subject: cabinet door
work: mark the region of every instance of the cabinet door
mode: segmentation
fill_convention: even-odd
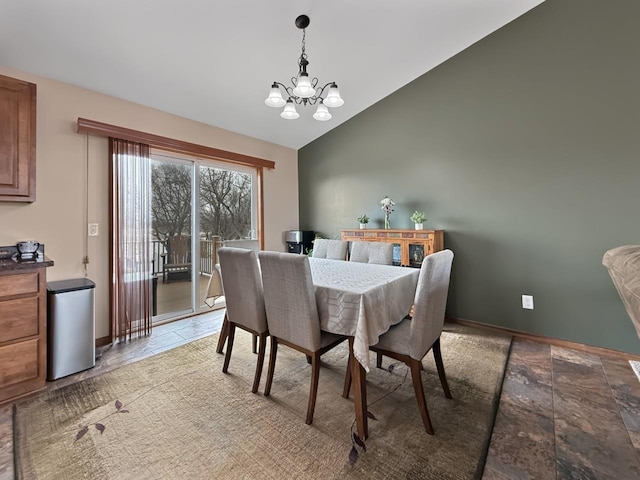
[[[421,267],[424,257],[429,253],[425,251],[425,244],[422,242],[411,242],[408,244],[409,258],[409,266],[417,268]]]
[[[36,85],[23,81],[0,75],[0,141],[0,201],[20,201],[31,202],[35,201],[35,158],[36,138],[35,134],[36,126]]]

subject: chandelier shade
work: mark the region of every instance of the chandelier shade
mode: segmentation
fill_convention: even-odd
[[[301,73],[297,81],[297,86],[293,89],[293,93],[298,97],[305,98],[310,98],[314,96],[316,92],[314,88],[312,87],[311,82],[306,73]]]
[[[329,120],[333,117],[332,116],[327,107],[324,103],[321,102],[318,106],[317,111],[314,113],[313,118],[319,121],[325,121]]]
[[[265,100],[265,105],[272,107],[281,107],[285,106],[286,102],[282,96],[281,92],[277,85],[278,84],[273,84],[271,88],[268,96]]]
[[[323,103],[330,107],[339,107],[343,105],[345,101],[341,97],[339,92],[338,87],[334,82],[328,92],[326,98]]]
[[[305,44],[306,28],[311,21],[307,15],[299,15],[295,21],[296,27],[303,31],[302,42],[302,51],[298,61],[299,70],[296,76],[291,78],[291,87],[280,82],[274,81],[265,102],[267,106],[276,108],[285,107],[279,116],[286,119],[295,119],[300,118],[294,105],[314,105],[318,102],[318,108],[312,117],[319,121],[331,120],[332,116],[327,107],[335,108],[343,105],[345,101],[341,98],[336,82],[330,82],[318,88],[318,77],[310,78],[306,68],[309,64]]]
[[[299,118],[299,115],[296,110],[295,105],[291,99],[290,99],[286,101],[286,103],[285,107],[281,113],[280,116],[285,119],[292,120]]]

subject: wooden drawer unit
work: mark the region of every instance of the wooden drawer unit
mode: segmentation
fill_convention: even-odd
[[[2,319],[2,328],[0,331],[0,344],[30,336],[34,336],[38,334],[39,305],[37,296],[13,300],[0,301],[0,317]]]
[[[354,230],[341,230],[341,240],[354,241],[384,242],[394,244],[394,263],[404,266],[409,266],[419,268],[425,256],[444,249],[444,230],[404,230],[354,229]]]
[[[39,347],[37,338],[36,339],[15,343],[0,347],[0,365],[2,365],[0,372],[0,385],[7,387],[37,378],[39,373],[38,362],[38,355]]]
[[[28,294],[37,295],[39,290],[39,272],[32,272],[30,273],[22,273],[10,275],[0,276],[0,301],[5,297]]]
[[[42,388],[45,382],[46,364],[46,268],[35,267],[4,271],[0,269],[0,403],[14,399]]]

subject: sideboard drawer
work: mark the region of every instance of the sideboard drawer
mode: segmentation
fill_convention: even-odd
[[[0,301],[0,316],[3,320],[3,325],[0,331],[0,343],[2,343],[38,334],[39,308],[39,299],[37,296],[18,299],[14,300]]]
[[[27,273],[21,274],[0,276],[0,298],[17,295],[28,294],[37,294],[39,289],[38,280],[39,275],[36,271],[31,273]]]
[[[37,378],[39,376],[38,365],[38,338],[0,347],[0,365],[2,365],[2,369],[0,369],[0,385],[4,387]]]

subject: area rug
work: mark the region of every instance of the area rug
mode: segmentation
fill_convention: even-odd
[[[352,399],[341,398],[347,355],[346,343],[324,356],[313,425],[304,425],[311,369],[304,356],[283,346],[279,350],[271,397],[263,397],[266,364],[259,395],[250,393],[256,358],[250,351],[250,336],[238,333],[228,374],[221,374],[223,356],[215,353],[217,334],[90,379],[18,403],[15,415],[16,474],[23,479],[238,479],[395,478],[472,479],[481,476],[512,338],[459,325],[449,325],[442,337],[442,355],[453,398],[444,398],[431,352],[424,360],[423,380],[435,435],[426,435],[418,410],[410,377],[404,365],[392,363],[385,357],[384,369],[374,369],[366,376],[369,414],[369,439],[362,443],[353,438],[354,411]]]

